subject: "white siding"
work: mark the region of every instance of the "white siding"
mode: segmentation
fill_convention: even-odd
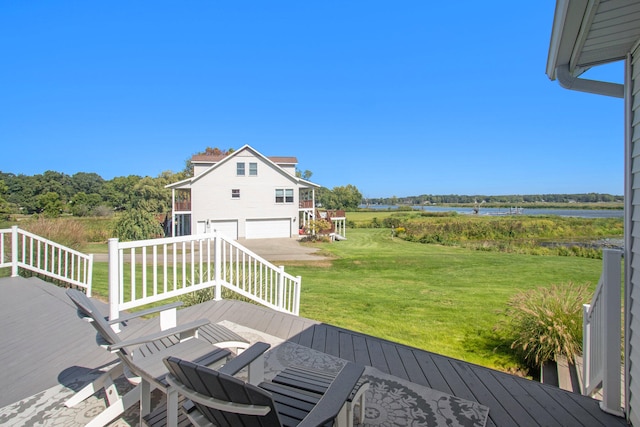
[[[246,149],[236,153],[232,158],[219,164],[216,168],[194,180],[192,187],[192,224],[205,220],[215,221],[220,220],[237,219],[238,223],[237,236],[241,238],[246,236],[245,226],[247,219],[262,220],[272,219],[297,218],[298,214],[299,189],[294,178],[280,168],[264,161],[250,150]],[[275,203],[275,192],[276,188],[292,188],[294,197],[293,202],[287,203]],[[249,162],[258,162],[258,176],[249,176]],[[245,162],[245,176],[237,176],[237,162]],[[240,192],[240,198],[232,198],[232,192],[234,189]],[[293,230],[294,224],[290,222],[291,235],[298,230]]]
[[[636,212],[640,212],[640,150],[640,55],[637,50],[632,59],[632,93],[630,122],[631,128],[631,158],[627,167],[631,167],[631,194],[626,195],[630,200],[630,211],[624,214],[631,219],[631,230],[627,230],[629,237],[627,243],[629,247],[626,252],[627,259],[624,265],[628,268],[627,277],[629,281],[626,313],[628,317],[626,334],[627,352],[626,369],[628,369],[628,387],[626,391],[626,398],[628,402],[628,417],[632,424],[640,427],[640,348],[636,343],[640,334],[640,220]]]

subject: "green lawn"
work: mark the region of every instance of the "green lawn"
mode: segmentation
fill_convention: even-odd
[[[600,274],[602,261],[575,257],[537,256],[480,251],[407,242],[399,239],[392,239],[389,230],[377,229],[349,229],[346,241],[320,244],[323,250],[336,256],[332,262],[314,265],[289,265],[286,270],[290,273],[302,276],[301,316],[310,318],[494,368],[509,368],[515,363],[507,351],[494,350],[498,344],[492,330],[508,298],[519,291],[563,282],[590,283],[594,290]]]

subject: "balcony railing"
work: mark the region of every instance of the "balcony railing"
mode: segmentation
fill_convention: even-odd
[[[301,279],[284,272],[284,268],[276,266],[235,242],[215,233],[129,242],[120,242],[116,239],[109,239],[109,285],[110,319],[118,319],[122,311],[161,301],[199,290],[214,288],[214,299],[221,300],[223,286],[245,297],[276,310],[298,315]]]
[[[186,212],[191,211],[191,201],[176,201],[174,204],[174,210],[177,211]]]
[[[299,202],[299,209],[312,209],[314,208],[313,204],[313,200],[302,200],[300,201]]]
[[[603,249],[603,270],[591,304],[585,304],[583,312],[583,395],[593,395],[597,390],[602,390],[601,408],[607,412],[622,416],[621,405],[621,294],[621,263],[622,251],[611,249]]]
[[[0,230],[0,268],[11,267],[11,277],[19,276],[19,270],[24,269],[68,284],[86,289],[87,296],[91,296],[92,273],[93,267],[93,256],[79,252],[21,229],[16,226]]]

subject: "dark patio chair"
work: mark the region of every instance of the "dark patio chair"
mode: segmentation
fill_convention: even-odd
[[[346,403],[362,375],[364,368],[348,362],[326,387],[316,392],[290,384],[267,382],[263,382],[255,386],[232,376],[242,364],[244,353],[233,359],[234,369],[230,369],[231,362],[218,370],[208,368],[199,364],[175,357],[166,357],[165,362],[170,373],[166,378],[168,383],[193,404],[188,416],[190,421],[196,426],[213,425],[220,426],[321,426],[334,424],[341,427],[348,425]]]
[[[104,388],[109,406],[91,422],[90,426],[100,426],[105,425],[136,403],[140,402],[141,417],[150,411],[150,393],[152,388],[159,388],[169,395],[167,383],[163,380],[167,372],[162,360],[170,354],[207,365],[221,364],[233,353],[224,347],[245,348],[249,347],[249,342],[234,332],[220,325],[210,324],[209,320],[199,320],[148,335],[122,340],[111,328],[112,322],[108,322],[84,293],[75,289],[68,289],[67,294],[77,308],[79,316],[89,321],[98,333],[98,342],[108,350],[117,354],[119,362],[91,383],[86,386],[65,403],[67,407],[72,407]],[[115,385],[115,379],[122,375],[136,387],[121,396]],[[134,315],[148,314],[168,306],[136,313]],[[117,318],[118,322],[129,320],[132,316]],[[172,395],[167,404],[177,404]],[[177,409],[170,409],[171,414],[177,413]],[[177,306],[171,303],[170,308]]]

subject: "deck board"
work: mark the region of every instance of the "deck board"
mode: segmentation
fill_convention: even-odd
[[[504,407],[504,403],[495,397],[490,388],[480,380],[477,374],[478,369],[472,369],[472,365],[455,361],[450,364],[458,373],[460,377],[465,379],[465,385],[470,389],[475,398],[470,400],[477,400],[481,397],[487,406],[491,407],[492,416],[495,421],[501,425],[505,425],[509,424],[516,425],[531,425],[535,421],[529,417],[522,417],[526,413],[520,408],[513,406],[508,410]],[[514,412],[520,414],[520,418],[517,422],[510,414]],[[521,423],[524,419],[525,423]]]
[[[355,361],[355,354],[353,340],[351,335],[340,331],[339,336],[339,353],[338,357],[347,360],[351,361]]]
[[[369,357],[371,361],[371,365],[375,367],[381,371],[388,374],[389,370],[382,348],[381,341],[367,337],[366,342],[367,348],[369,353]]]
[[[399,358],[405,370],[406,374],[406,378],[417,384],[423,385],[428,387],[428,382],[423,372],[418,363],[414,354],[410,349],[403,347],[398,347],[397,349]]]
[[[254,329],[361,364],[366,365],[428,387],[488,406],[490,410],[487,427],[522,425],[533,426],[626,425],[624,420],[602,412],[595,400],[535,382],[429,352],[303,318],[281,313],[252,304],[229,300],[208,302],[179,310],[179,321],[184,322],[205,318],[215,323],[225,320]],[[0,343],[0,362],[4,368],[0,375],[0,386],[5,392],[0,395],[0,408],[58,384],[67,384],[94,369],[114,361],[115,357],[96,345],[94,329],[88,324],[79,320],[63,289],[32,279],[0,279]],[[155,331],[159,328],[157,318],[142,322],[130,321],[123,329],[123,336]],[[107,305],[99,304],[105,315]]]

